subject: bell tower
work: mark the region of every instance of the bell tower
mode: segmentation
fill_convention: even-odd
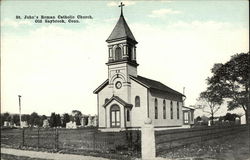
[[[119,7],[121,7],[121,13],[118,21],[110,35],[106,41],[108,44],[108,62],[105,64],[108,66],[109,84],[113,84],[115,83],[115,79],[118,78],[122,79],[123,84],[126,85],[130,84],[129,74],[136,77],[137,75],[137,67],[138,65],[136,59],[136,44],[138,43],[135,39],[123,15],[123,8],[124,4],[120,3]]]

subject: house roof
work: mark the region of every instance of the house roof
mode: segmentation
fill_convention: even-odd
[[[137,42],[134,37],[128,25],[125,20],[124,16],[121,14],[119,19],[116,25],[110,35],[106,41],[107,42],[111,42],[117,40],[129,39],[135,42],[136,44]]]
[[[184,108],[191,110],[196,110],[194,108],[185,106],[181,106]]]
[[[137,77],[134,76],[130,76],[131,78],[141,84],[147,88],[151,89],[155,89],[157,90],[166,92],[171,93],[177,95],[186,96],[182,94],[177,91],[174,90],[169,87],[158,81],[146,78],[138,75]]]
[[[114,95],[102,106],[105,107],[109,104],[114,100],[115,100],[121,104],[122,105],[126,107],[132,107],[133,105],[126,102],[117,96],[114,96]]]

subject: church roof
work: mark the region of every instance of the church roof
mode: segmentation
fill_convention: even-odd
[[[146,78],[138,75],[137,77],[134,76],[130,76],[131,78],[141,84],[147,88],[152,89],[153,89],[166,92],[171,93],[177,95],[186,96],[184,95],[179,92],[174,90],[169,87],[158,81]]]
[[[114,96],[114,95],[102,106],[105,107],[109,104],[114,100],[115,100],[121,104],[122,105],[126,107],[132,107],[132,104],[130,104],[126,102],[117,96]]]
[[[186,96],[181,93],[169,87],[158,81],[146,78],[138,75],[137,77],[133,76],[131,76],[129,77],[142,85],[147,88],[151,89],[165,92],[170,93],[176,95],[184,96],[184,97]],[[102,83],[93,93],[97,94],[100,91],[107,85],[108,85],[109,80],[108,79]]]
[[[122,13],[117,23],[112,32],[106,41],[107,42],[111,42],[117,40],[129,39],[135,42],[136,43],[137,43],[128,25],[125,20],[124,15],[123,17]]]
[[[106,80],[97,88],[92,92],[95,94],[96,94],[101,90],[108,84],[109,80],[108,78],[107,80]]]

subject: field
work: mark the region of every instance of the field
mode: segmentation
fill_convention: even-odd
[[[170,150],[166,150],[158,156],[163,157],[171,159],[184,158],[185,160],[189,157],[190,157],[201,160],[204,159],[209,159],[230,160],[245,160],[250,159],[250,139],[248,131],[245,131],[240,133],[221,138],[212,140],[206,141],[202,143],[197,143]]]

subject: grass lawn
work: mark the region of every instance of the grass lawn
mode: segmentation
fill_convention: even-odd
[[[246,132],[242,132],[238,134],[226,137],[208,141],[206,141],[202,143],[197,144],[193,144],[180,148],[162,152],[159,156],[171,159],[190,157],[191,157],[198,160],[199,159],[210,159],[231,160],[243,160],[250,159],[250,139],[249,134],[246,130]]]

